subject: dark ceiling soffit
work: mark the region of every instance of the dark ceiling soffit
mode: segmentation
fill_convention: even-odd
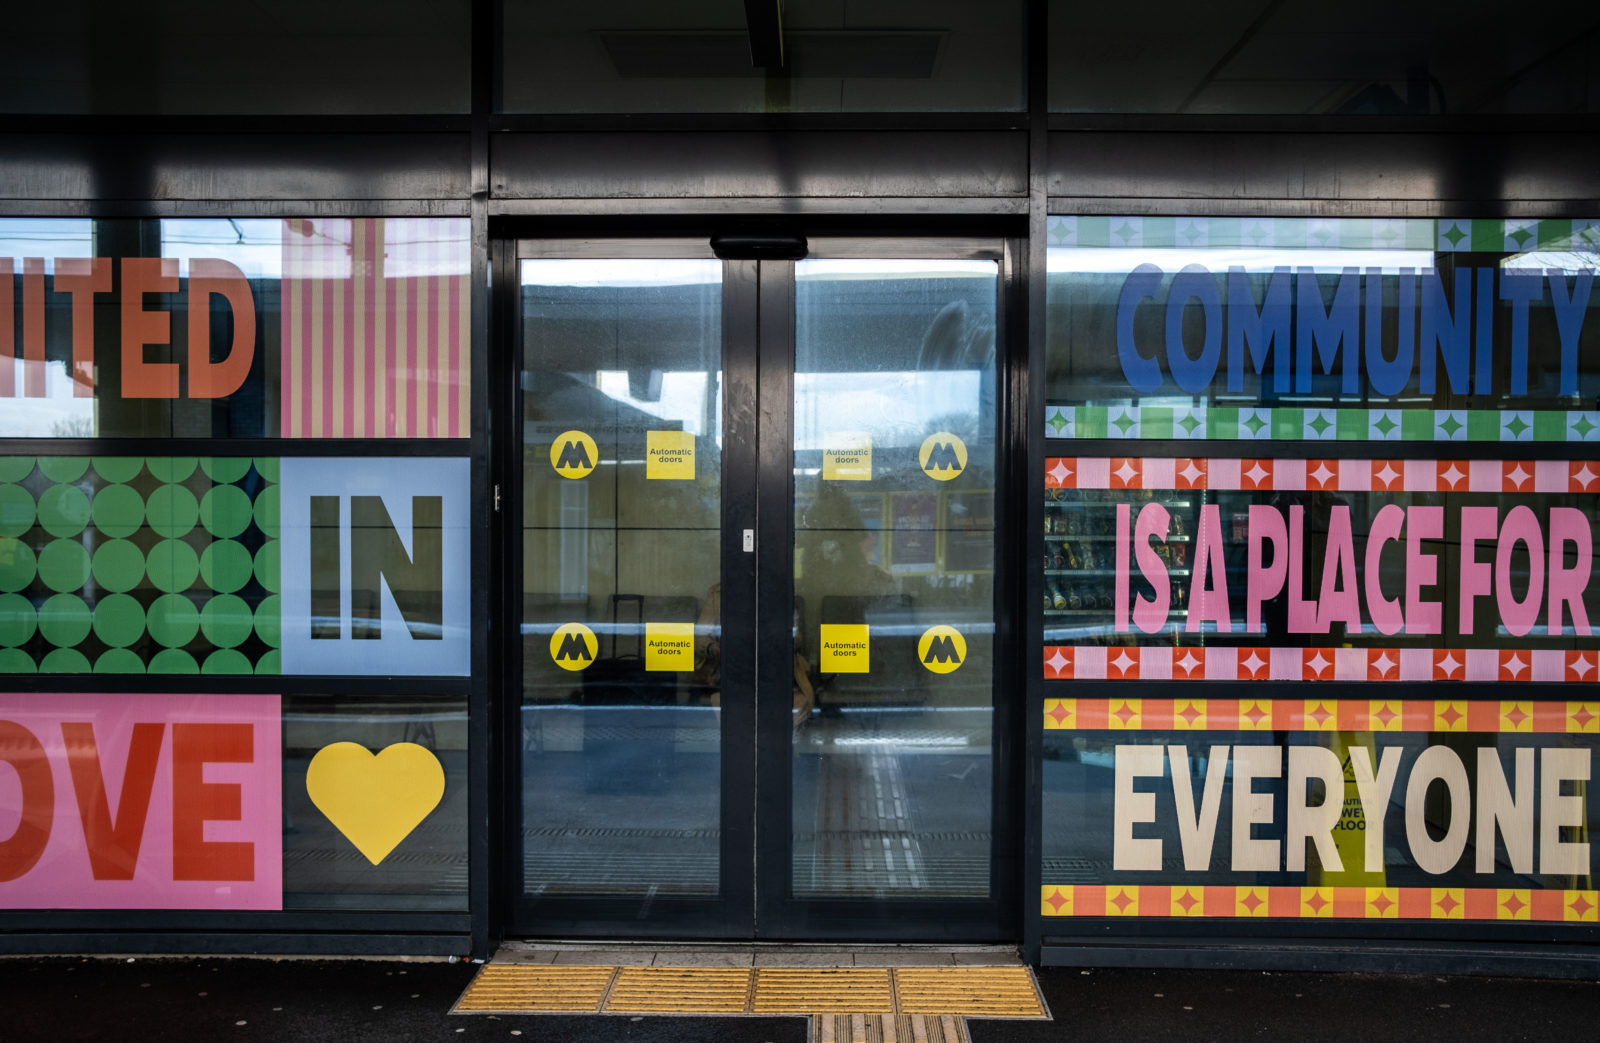
[[[1199,115],[1087,113],[1052,113],[1048,119],[1048,130],[1057,133],[1127,132],[1161,134],[1265,133],[1390,134],[1495,134],[1570,133],[1576,135],[1600,133],[1600,114],[1566,114],[1417,116],[1345,115]]]
[[[771,69],[783,68],[785,60],[781,6],[781,0],[744,0],[751,64],[756,67]]]

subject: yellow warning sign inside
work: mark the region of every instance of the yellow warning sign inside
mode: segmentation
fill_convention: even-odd
[[[942,674],[951,673],[960,667],[966,658],[966,643],[960,632],[951,626],[939,625],[927,629],[918,641],[918,660],[930,671]]]
[[[570,623],[560,626],[552,635],[549,646],[552,659],[558,667],[571,671],[582,671],[594,661],[598,646],[597,638],[591,629],[580,623]]]
[[[930,435],[921,445],[918,455],[919,465],[928,476],[940,481],[949,481],[959,476],[965,469],[968,459],[968,451],[963,441],[953,433],[941,431]]]
[[[866,673],[870,671],[869,625],[865,624],[822,624],[820,628],[820,670],[824,673]]]
[[[650,671],[692,671],[694,667],[694,625],[690,623],[645,623],[645,670]]]
[[[845,481],[870,481],[872,477],[872,440],[869,433],[839,433],[830,436],[824,449],[822,476],[824,480]]]
[[[646,478],[650,480],[693,480],[696,476],[695,437],[691,432],[673,430],[653,431],[647,432],[646,463]]]
[[[585,477],[592,472],[598,461],[598,448],[593,439],[586,433],[578,430],[569,430],[557,436],[551,445],[550,454],[551,465],[562,478],[577,479]]]

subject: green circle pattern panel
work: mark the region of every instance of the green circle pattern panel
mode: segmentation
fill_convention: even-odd
[[[270,674],[280,669],[278,460],[241,457],[0,457],[0,675],[39,672],[121,674],[161,673]]]

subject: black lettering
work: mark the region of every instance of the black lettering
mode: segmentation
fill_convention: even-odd
[[[412,496],[412,553],[408,555],[382,500],[379,496],[352,496],[351,527],[352,636],[359,639],[381,638],[381,582],[387,586],[413,639],[438,640],[443,638],[442,496]]]
[[[557,470],[574,469],[580,469],[587,470],[592,468],[593,464],[588,455],[585,447],[577,441],[568,441],[562,448],[555,466]]]
[[[923,663],[940,663],[953,662],[959,665],[961,661],[953,641],[949,636],[940,635],[935,637],[930,641],[927,653],[923,659]]]
[[[564,660],[583,660],[592,661],[592,656],[582,634],[573,632],[566,634],[555,654],[554,658],[557,662]]]
[[[339,640],[342,632],[342,620],[340,600],[342,581],[342,565],[340,549],[341,500],[339,496],[311,496],[310,501],[310,541],[311,639]]]
[[[928,458],[924,465],[924,470],[928,471],[939,470],[960,470],[962,466],[952,444],[946,443],[936,443],[930,451]]]

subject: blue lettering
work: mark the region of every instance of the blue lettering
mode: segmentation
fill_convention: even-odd
[[[1435,394],[1437,355],[1442,356],[1452,392],[1464,394],[1469,390],[1467,384],[1470,349],[1471,269],[1460,269],[1455,272],[1455,292],[1456,310],[1453,314],[1444,294],[1442,279],[1437,269],[1429,269],[1423,283],[1421,309],[1421,361],[1418,387],[1422,394]]]
[[[1159,364],[1140,354],[1134,341],[1134,318],[1139,304],[1146,299],[1153,299],[1163,275],[1162,269],[1152,264],[1144,263],[1137,266],[1126,280],[1119,297],[1117,312],[1117,350],[1123,372],[1133,390],[1146,393],[1159,389],[1163,379]]]
[[[1352,396],[1359,391],[1359,341],[1360,331],[1359,270],[1351,267],[1342,270],[1335,291],[1334,299],[1325,313],[1322,306],[1320,285],[1312,268],[1303,267],[1298,270],[1297,301],[1299,311],[1296,332],[1295,387],[1296,393],[1310,393],[1314,354],[1326,375],[1334,374],[1340,348],[1344,348],[1347,361],[1353,362],[1343,367],[1342,392]]]
[[[1273,370],[1273,389],[1280,394],[1288,393],[1290,372],[1288,360],[1291,312],[1291,278],[1287,266],[1274,267],[1261,308],[1256,310],[1248,276],[1242,267],[1234,266],[1229,270],[1227,300],[1228,304],[1229,360],[1227,387],[1230,392],[1242,392],[1245,353],[1247,349],[1258,373],[1265,374],[1274,346],[1280,356]]]
[[[1192,393],[1202,393],[1211,383],[1220,359],[1222,321],[1220,296],[1216,281],[1210,272],[1201,265],[1193,264],[1184,267],[1172,282],[1166,310],[1165,339],[1169,370],[1181,390]],[[1183,318],[1189,299],[1199,300],[1202,309],[1203,337],[1201,355],[1197,358],[1190,358],[1183,337]]]
[[[1381,269],[1368,268],[1367,281],[1365,364],[1370,384],[1374,394],[1393,397],[1400,394],[1408,383],[1415,363],[1416,343],[1416,278],[1414,269],[1400,268],[1397,326],[1397,346],[1394,360],[1384,358],[1381,327],[1383,283]]]
[[[1494,268],[1481,268],[1477,270],[1476,311],[1476,367],[1475,390],[1477,394],[1491,394],[1493,390],[1493,352],[1492,335],[1494,287]]]
[[[1511,269],[1502,274],[1499,297],[1511,301],[1511,392],[1518,395],[1527,393],[1527,381],[1530,307],[1533,302],[1543,300],[1545,279],[1541,273],[1525,270]]]
[[[1574,395],[1578,392],[1577,371],[1577,353],[1579,337],[1595,274],[1592,269],[1579,272],[1569,295],[1565,273],[1560,269],[1549,269],[1548,274],[1561,348],[1560,395]]]

